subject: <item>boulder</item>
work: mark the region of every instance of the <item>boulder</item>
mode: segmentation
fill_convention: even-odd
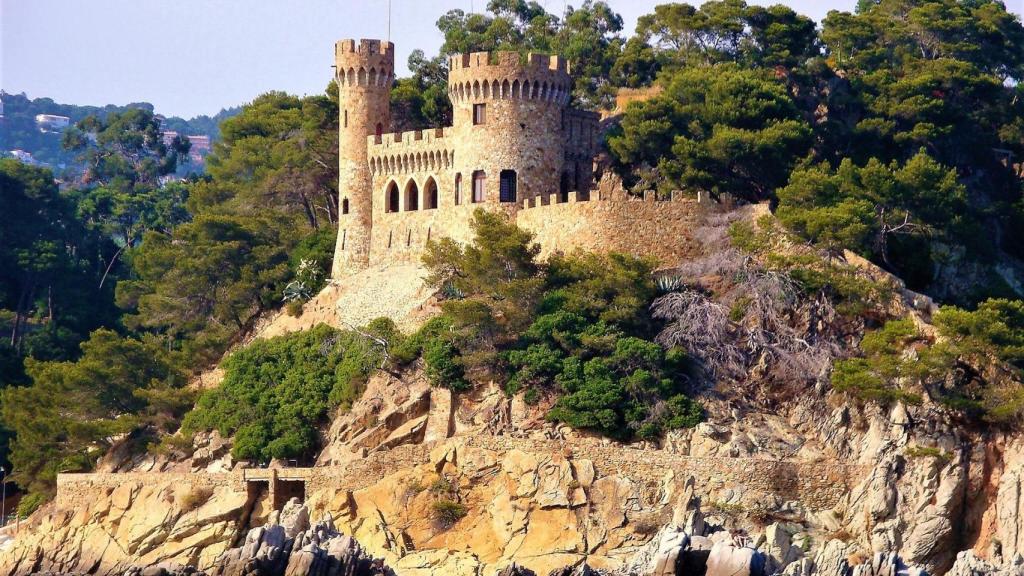
[[[763,576],[765,572],[765,556],[753,548],[743,547],[738,547],[730,543],[720,541],[713,546],[707,558],[706,576]]]

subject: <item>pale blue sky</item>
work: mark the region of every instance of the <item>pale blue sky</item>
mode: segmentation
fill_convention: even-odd
[[[247,102],[260,93],[274,89],[299,94],[319,93],[331,78],[333,41],[342,38],[384,38],[387,34],[387,0],[0,0],[0,88],[10,92],[27,92],[30,97],[48,96],[60,102],[96,105],[148,101],[162,114],[186,116],[216,113],[220,108]],[[481,9],[487,0],[392,0],[391,40],[395,42],[401,74],[408,54],[417,47],[430,55],[436,54],[442,40],[434,22],[450,8]],[[782,2],[818,21],[831,9],[851,10],[856,0],[786,0]],[[624,17],[626,30],[632,32],[638,17],[668,0],[609,0],[609,4]],[[551,12],[562,13],[564,0],[540,0]],[[1006,0],[1012,11],[1021,14],[1024,0]],[[776,0],[753,3],[773,4]]]

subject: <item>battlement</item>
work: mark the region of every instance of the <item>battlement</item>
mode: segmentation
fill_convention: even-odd
[[[602,192],[596,187],[582,194],[576,191],[571,191],[564,194],[553,193],[525,199],[520,202],[520,209],[525,210],[546,206],[570,204],[586,202],[668,203],[693,204],[707,203],[706,199],[696,198],[681,191],[673,191],[669,197],[660,197],[653,191],[645,191],[642,197]]]
[[[351,39],[338,41],[335,45],[335,77],[340,88],[361,87],[389,88],[394,78],[394,47],[392,43],[378,40],[360,40],[358,45]]]
[[[447,128],[433,128],[435,129],[416,130],[383,134],[379,136],[372,135],[367,138],[367,142],[370,147],[371,153],[377,153],[380,149],[401,148],[407,148],[413,146],[418,146],[424,143],[428,143],[445,138],[451,130]]]
[[[478,52],[462,54],[453,56],[449,59],[451,71],[467,69],[487,69],[500,68],[508,70],[513,69],[543,71],[555,71],[567,74],[570,72],[569,62],[561,56],[553,55],[530,53],[524,57],[517,52],[505,51],[497,52]]]
[[[514,99],[547,101],[562,105],[568,104],[573,82],[569,75],[569,63],[562,57],[530,53],[524,57],[517,52],[481,52],[451,56],[448,84],[449,97],[455,103],[485,99]]]
[[[335,43],[335,53],[337,57],[344,54],[353,54],[365,56],[372,56],[376,55],[389,56],[393,59],[394,51],[394,47],[393,43],[374,39],[360,39],[358,45],[354,39],[343,39]]]
[[[427,130],[419,130],[368,137],[368,146],[370,169],[373,174],[407,174],[428,170],[433,171],[451,169],[454,159],[453,142],[444,140],[448,133],[447,129],[438,128]]]

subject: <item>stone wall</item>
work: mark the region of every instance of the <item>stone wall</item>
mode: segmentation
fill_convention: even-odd
[[[570,193],[567,202],[559,203],[554,195],[525,202],[527,207],[516,214],[516,222],[520,227],[534,232],[542,248],[541,256],[545,257],[555,252],[570,253],[574,251],[609,252],[615,251],[641,256],[652,256],[664,265],[674,265],[688,255],[692,256],[700,248],[695,242],[692,234],[708,211],[716,208],[714,203],[703,203],[678,195],[669,200],[656,200],[653,193],[648,193],[643,200],[626,198],[578,200],[575,193]]]
[[[545,194],[513,204],[509,203],[486,206],[472,203],[455,204],[453,175],[449,172],[414,168],[414,172],[401,176],[375,175],[374,182],[383,191],[393,183],[398,187],[403,207],[406,201],[406,192],[415,188],[420,193],[419,210],[387,212],[381,203],[374,203],[374,225],[371,235],[369,261],[372,266],[406,261],[418,263],[428,240],[448,237],[464,244],[472,240],[471,222],[473,212],[478,208],[505,212],[521,227],[534,233],[545,257],[557,252],[570,253],[578,250],[602,253],[614,251],[655,258],[662,264],[671,265],[700,250],[691,233],[699,226],[705,214],[718,209],[718,205],[678,195],[672,199],[658,200],[651,193],[641,200],[619,195],[613,199],[602,197],[595,191],[589,200],[580,198],[577,192]],[[422,193],[431,183],[438,187],[437,208],[424,208]],[[339,241],[339,249],[348,250],[343,236]]]
[[[704,458],[679,455],[665,450],[639,449],[592,439],[576,439],[571,442],[529,439],[507,436],[469,435],[433,444],[402,445],[386,451],[375,452],[345,465],[310,468],[250,469],[218,474],[202,473],[183,474],[161,473],[60,474],[57,483],[57,506],[71,510],[96,498],[98,492],[108,493],[124,483],[167,483],[212,488],[227,486],[244,494],[247,482],[274,482],[280,480],[303,480],[306,484],[306,493],[351,492],[371,487],[390,475],[431,462],[432,448],[446,445],[456,450],[479,449],[504,454],[514,450],[543,456],[555,454],[574,460],[590,460],[599,476],[620,476],[649,487],[656,492],[669,475],[679,478],[694,476],[699,493],[714,495],[727,488],[741,488],[745,491],[779,496],[785,500],[798,500],[810,510],[825,510],[836,506],[867,473],[869,467],[832,463],[798,462],[748,458]]]

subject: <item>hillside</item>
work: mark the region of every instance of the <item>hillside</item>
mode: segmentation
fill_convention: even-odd
[[[560,15],[526,2],[493,2],[479,15],[452,9],[436,22],[445,42],[435,57],[413,51],[408,79],[393,77],[395,45],[382,40],[339,40],[333,50],[335,78],[320,95],[263,94],[220,123],[205,175],[176,182],[185,143],[160,137],[166,122],[145,107],[116,110],[80,121],[61,144],[89,168],[60,187],[52,171],[0,158],[0,328],[0,459],[19,498],[14,526],[0,526],[0,574],[61,573],[156,575],[445,574],[499,576],[760,576],[1007,575],[1021,572],[1024,542],[1020,500],[1024,401],[1024,24],[996,0],[879,0],[814,22],[789,8],[724,1],[659,5],[628,34],[610,4],[589,1]]]
[[[39,114],[48,114],[68,117],[73,126],[90,115],[103,116],[113,113],[120,113],[132,108],[154,111],[153,105],[147,102],[133,103],[125,105],[88,106],[58,103],[49,98],[30,98],[25,94],[0,92],[0,98],[3,102],[3,119],[0,123],[0,151],[7,153],[13,150],[20,150],[30,153],[35,160],[51,168],[59,175],[68,169],[72,174],[81,172],[82,168],[74,152],[64,150],[61,145],[61,132],[42,132],[36,124],[35,117]],[[221,121],[238,113],[241,107],[230,107],[222,110],[213,116],[202,115],[188,120],[176,117],[166,117],[162,120],[161,129],[185,135],[208,136],[212,142],[219,138],[218,127]],[[193,167],[194,170],[202,171],[202,167]]]

